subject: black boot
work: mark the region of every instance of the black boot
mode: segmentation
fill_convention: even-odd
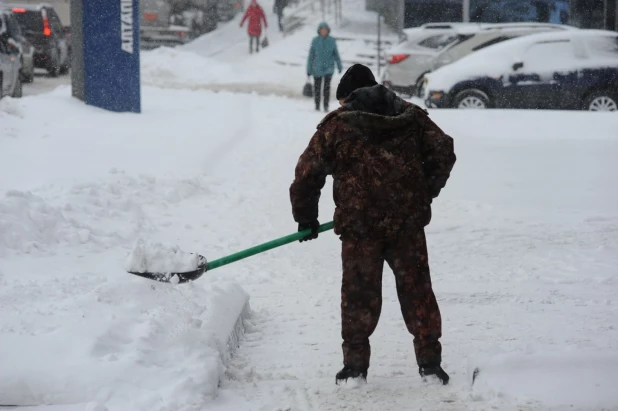
[[[344,368],[336,374],[336,383],[338,386],[341,381],[346,381],[350,378],[357,378],[361,377],[365,382],[367,378],[367,369],[355,368],[357,367],[344,366]]]
[[[447,385],[450,378],[448,374],[442,369],[440,365],[431,365],[427,366],[419,366],[419,373],[423,378],[427,376],[435,376],[441,381],[443,385]]]

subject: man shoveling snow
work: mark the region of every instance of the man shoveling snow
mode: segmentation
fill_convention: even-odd
[[[441,316],[431,283],[424,228],[431,220],[431,203],[445,185],[456,160],[452,139],[430,120],[426,111],[397,97],[394,93],[377,84],[371,71],[363,65],[354,65],[344,75],[336,92],[342,106],[325,117],[298,162],[290,191],[293,214],[300,231],[310,228],[314,231],[301,242],[317,238],[319,198],[327,176],[332,175],[334,180],[335,232],[341,237],[343,266],[342,293],[342,328],[344,367],[336,376],[336,382],[353,378],[366,379],[370,361],[369,338],[376,328],[381,310],[382,271],[385,260],[394,272],[401,309],[407,328],[414,337],[414,347],[421,377],[435,375],[445,385],[450,378],[441,367]]]

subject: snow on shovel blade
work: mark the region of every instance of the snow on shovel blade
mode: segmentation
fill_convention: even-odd
[[[176,273],[171,272],[167,273],[159,273],[143,272],[127,271],[131,274],[156,281],[175,284],[179,284],[194,281],[201,277],[207,270],[207,261],[205,257],[199,254],[198,268],[192,271]]]

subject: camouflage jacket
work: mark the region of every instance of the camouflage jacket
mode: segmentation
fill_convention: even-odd
[[[340,235],[361,238],[390,238],[408,230],[422,228],[431,221],[431,202],[445,185],[456,160],[452,138],[445,134],[429,117],[426,111],[397,97],[381,85],[358,90],[347,99],[343,106],[325,117],[298,162],[295,173],[295,179],[290,188],[293,216],[298,223],[313,221],[318,218],[318,203],[327,175],[332,175],[334,180],[335,222],[335,232]]]

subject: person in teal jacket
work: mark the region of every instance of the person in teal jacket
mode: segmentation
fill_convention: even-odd
[[[324,86],[323,95],[324,110],[328,112],[330,92],[330,85],[334,72],[335,64],[341,74],[343,68],[337,47],[336,40],[330,36],[330,27],[325,21],[318,26],[318,36],[313,39],[309,53],[307,65],[307,76],[314,76],[314,94],[316,110],[320,111],[322,85]]]

